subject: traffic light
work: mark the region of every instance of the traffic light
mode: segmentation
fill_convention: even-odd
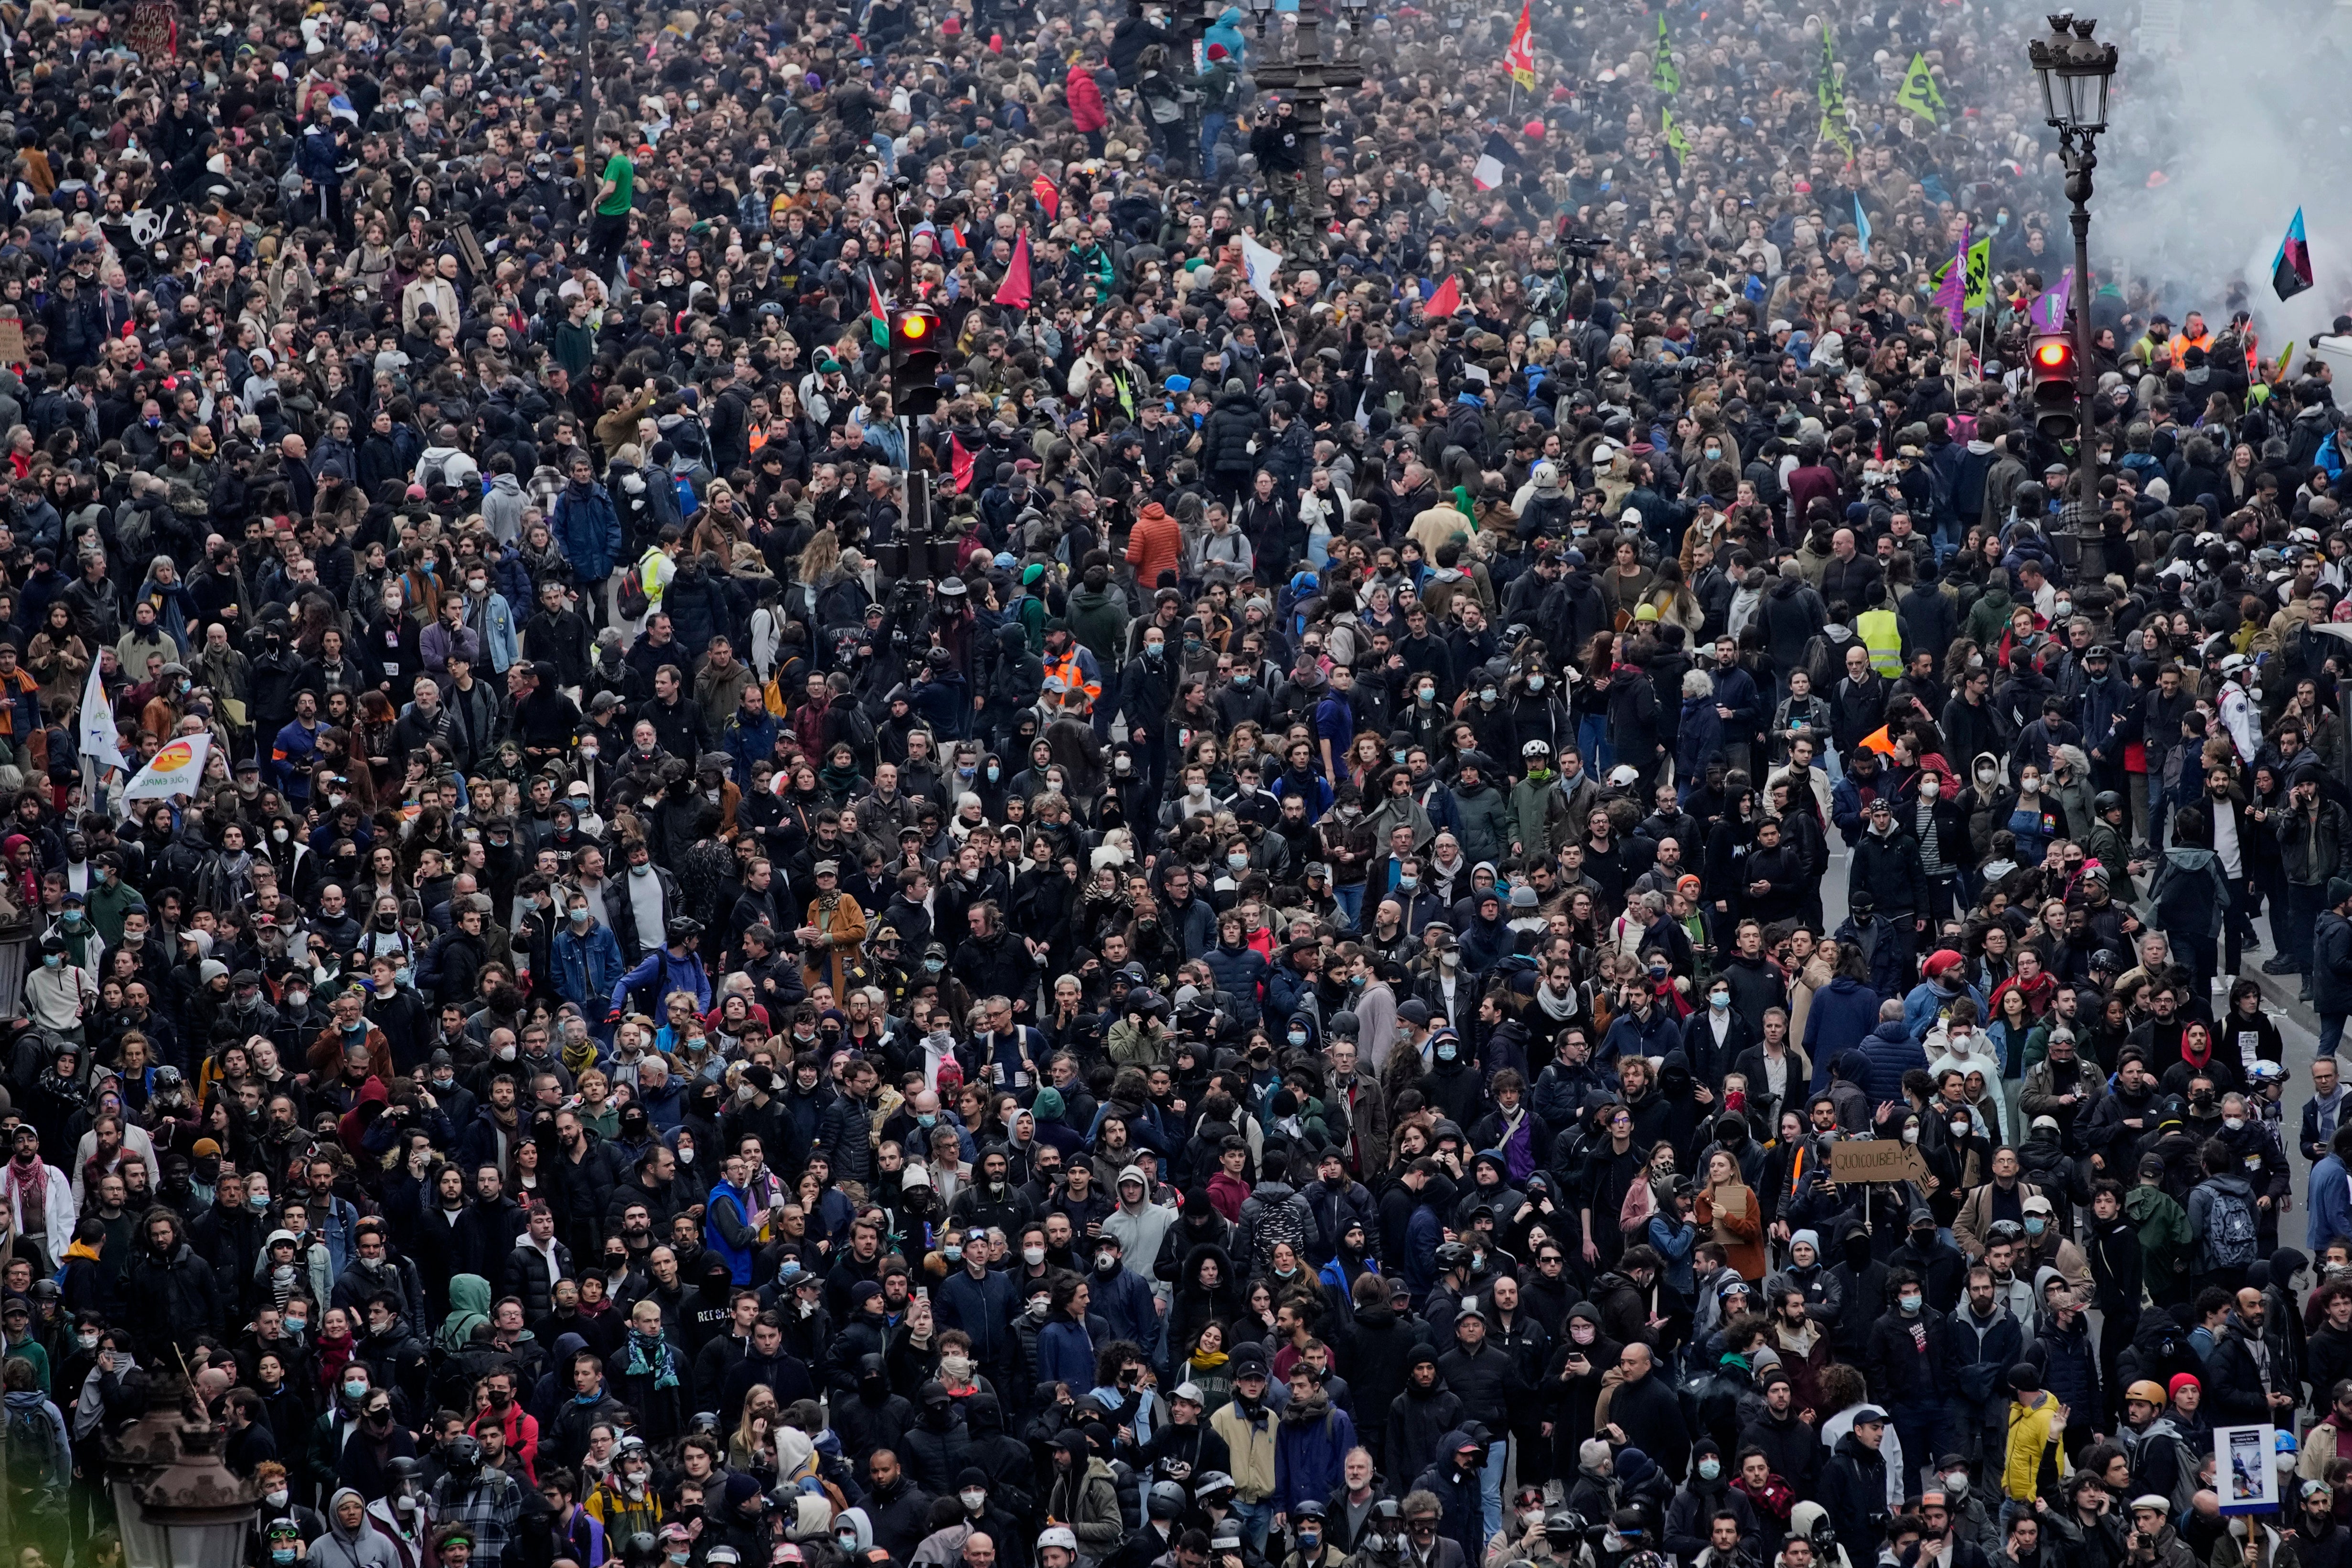
[[[2061,443],[2074,440],[2080,427],[2076,353],[2071,336],[2064,333],[2042,333],[2032,338],[2029,352],[2036,432],[2045,440]]]
[[[940,316],[926,305],[903,308],[893,314],[890,324],[889,366],[899,411],[912,416],[929,413],[936,407],[940,395],[937,382],[944,364],[942,347],[944,329]]]

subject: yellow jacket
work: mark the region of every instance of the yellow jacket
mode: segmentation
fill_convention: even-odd
[[[2063,1438],[2063,1430],[2055,1422],[2057,1400],[2044,1390],[2037,1395],[2040,1404],[2029,1406],[2013,1399],[2010,1406],[2002,1483],[2003,1496],[2021,1502],[2030,1502],[2037,1493],[2037,1482],[2045,1452]]]

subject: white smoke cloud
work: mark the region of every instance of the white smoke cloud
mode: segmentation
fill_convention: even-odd
[[[2095,277],[2145,280],[2177,323],[2187,309],[2201,309],[2216,328],[2227,319],[2234,290],[2252,314],[2266,357],[2327,327],[2352,301],[2352,184],[2343,178],[2342,160],[2352,153],[2352,100],[2343,92],[2341,66],[2352,37],[2352,10],[2319,0],[2299,5],[2220,0],[2192,5],[2147,0],[2137,32],[2119,31],[2120,16],[2100,30],[2119,44],[2121,57],[2092,205],[2091,256]],[[2271,287],[2273,261],[2296,208],[2304,211],[2316,287],[2283,304]]]

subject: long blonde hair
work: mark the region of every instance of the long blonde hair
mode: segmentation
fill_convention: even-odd
[[[831,527],[818,529],[801,552],[796,570],[799,580],[813,587],[821,585],[841,562],[841,549],[838,536]]]

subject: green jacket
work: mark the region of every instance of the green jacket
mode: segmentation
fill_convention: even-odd
[[[141,894],[118,877],[110,885],[100,878],[87,894],[86,912],[110,951],[121,946],[124,916],[131,908],[145,908],[145,901]]]
[[[1990,588],[1977,600],[1965,622],[1965,634],[1989,651],[1996,645],[2007,622],[2014,602],[2006,589]]]
[[[1094,654],[1108,680],[1125,665],[1121,653],[1129,618],[1123,595],[1117,588],[1108,586],[1099,590],[1083,586],[1069,595],[1067,619],[1073,635]]]
[[[2137,1228],[2143,1256],[2144,1277],[2151,1298],[2161,1306],[2175,1299],[2185,1299],[2186,1268],[2196,1243],[2184,1208],[2158,1186],[2143,1184],[2129,1188],[2125,1197],[2125,1213]]]
[[[1578,827],[1566,797],[1559,788],[1558,775],[1548,773],[1542,781],[1525,778],[1511,790],[1509,808],[1514,832],[1524,857],[1549,856],[1578,835]]]

